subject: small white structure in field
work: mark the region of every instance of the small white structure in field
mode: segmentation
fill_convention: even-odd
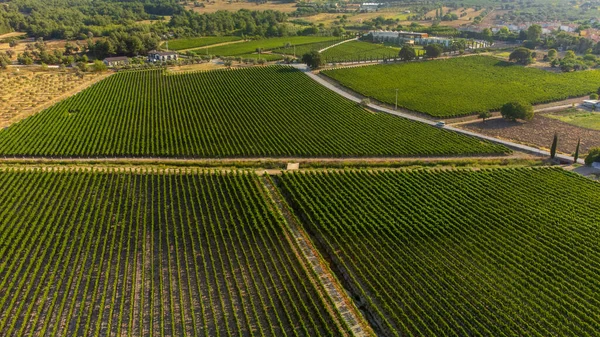
[[[286,170],[298,170],[299,168],[299,163],[288,163],[287,166]]]

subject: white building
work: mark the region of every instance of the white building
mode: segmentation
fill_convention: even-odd
[[[382,4],[378,3],[362,3],[360,6],[360,10],[363,11],[372,12],[377,11]]]
[[[178,59],[178,55],[176,52],[170,51],[163,52],[161,51],[151,50],[153,51],[148,52],[148,62],[164,62],[172,60],[176,60]]]

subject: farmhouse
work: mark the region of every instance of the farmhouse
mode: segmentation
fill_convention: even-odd
[[[120,57],[109,57],[104,59],[103,62],[107,67],[121,66],[126,65],[130,62],[129,61],[127,57],[122,56]]]
[[[179,55],[175,52],[171,51],[165,51],[167,52],[153,50],[148,53],[148,62],[163,62],[173,60],[177,60]]]

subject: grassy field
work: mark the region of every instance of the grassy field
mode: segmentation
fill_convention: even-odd
[[[5,336],[220,336],[341,336],[346,329],[335,310],[330,314],[325,308],[331,306],[320,285],[311,283],[316,277],[308,272],[285,231],[282,219],[272,211],[259,190],[256,175],[191,172],[166,173],[162,171],[131,173],[76,171],[51,172],[2,170],[0,176],[2,216],[0,220],[0,335]]]
[[[305,54],[314,51],[318,51],[325,48],[335,44],[343,41],[343,39],[338,39],[334,40],[331,40],[323,42],[319,42],[310,44],[305,44],[297,46],[296,47],[292,46],[288,48],[281,48],[272,50],[273,53],[276,53],[288,55],[295,55],[300,58]]]
[[[600,285],[600,247],[596,244],[600,230],[600,184],[572,173],[552,168],[532,169],[515,169],[390,171],[384,172],[352,171],[285,173],[280,182],[294,207],[323,254],[329,256],[335,270],[356,299],[360,301],[381,334],[389,336],[600,336],[598,289]]]
[[[205,72],[165,75],[159,70],[120,72],[49,109],[0,131],[0,154],[11,156],[50,156],[54,157],[89,156],[147,157],[152,156],[179,157],[225,157],[300,156],[309,157],[453,155],[500,154],[508,152],[505,147],[423,124],[382,113],[371,113],[318,84],[297,69],[281,66],[270,66],[233,70],[218,70]]]
[[[311,43],[323,42],[338,39],[334,37],[302,36],[294,36],[292,37],[280,37],[255,40],[210,48],[203,48],[192,50],[198,54],[205,54],[207,53],[212,55],[227,56],[235,56],[255,53],[258,47],[265,51],[284,47],[288,43],[294,45],[313,44]]]
[[[497,110],[504,104],[511,101],[520,100],[532,103],[545,103],[585,95],[596,91],[600,85],[600,71],[593,70],[568,73],[554,73],[510,64],[492,57],[475,56],[442,60],[404,64],[381,65],[324,71],[322,73],[338,81],[343,85],[362,94],[393,105],[395,98],[395,90],[399,88],[398,105],[408,109],[439,117],[451,117],[471,114],[483,110]]]
[[[180,39],[173,40],[169,41],[169,50],[178,50],[196,48],[210,45],[241,40],[241,38],[237,36],[210,36],[208,37],[199,37]]]
[[[335,62],[341,62],[364,61],[374,60],[388,58],[388,59],[397,57],[401,48],[386,46],[382,44],[377,44],[369,42],[359,41],[351,41],[331,48],[322,53],[323,60],[328,63]],[[421,54],[424,52],[420,49],[416,49],[417,53]]]
[[[576,110],[569,110],[561,112],[547,114],[544,116],[555,119],[580,127],[596,130],[600,130],[600,112],[592,112]]]

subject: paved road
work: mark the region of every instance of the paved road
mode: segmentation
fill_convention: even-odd
[[[486,140],[501,144],[513,149],[546,157],[550,156],[549,152],[532,147],[504,140],[465,130],[450,126],[445,126],[442,128],[449,130]],[[350,100],[359,103],[361,99],[345,91],[338,88],[317,75],[311,72],[309,68],[304,64],[296,64],[295,67],[302,71],[318,83],[329,89]],[[429,120],[398,111],[393,110],[373,104],[369,104],[368,107],[374,110],[383,112],[430,125],[435,126],[436,121]],[[557,154],[556,157],[565,160],[573,161],[573,157]],[[578,159],[578,163],[584,164],[583,159]]]

